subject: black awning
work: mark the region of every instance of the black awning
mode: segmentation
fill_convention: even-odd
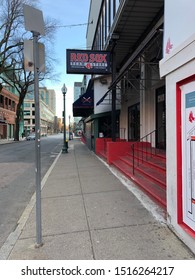
[[[94,108],[94,91],[95,90],[92,89],[88,90],[73,103],[73,116],[76,117],[87,117],[93,114]]]

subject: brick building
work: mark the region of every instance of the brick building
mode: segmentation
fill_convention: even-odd
[[[19,98],[16,95],[4,88],[3,87],[0,93],[0,139],[6,139],[13,138],[14,136],[15,124],[16,110]]]

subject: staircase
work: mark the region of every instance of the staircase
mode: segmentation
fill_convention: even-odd
[[[115,166],[115,167],[123,173],[126,177],[130,179],[142,189],[146,193],[159,204],[162,208],[166,209],[166,155],[164,150],[152,148],[150,142],[137,142],[132,145],[132,149],[124,155],[119,157],[111,163]]]

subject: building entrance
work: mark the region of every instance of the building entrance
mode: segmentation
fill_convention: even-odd
[[[138,103],[131,106],[128,109],[128,140],[131,141],[136,141],[140,139],[140,104]]]
[[[165,86],[161,87],[156,90],[156,147],[162,149],[166,149],[166,109],[165,96],[166,98],[165,91]]]

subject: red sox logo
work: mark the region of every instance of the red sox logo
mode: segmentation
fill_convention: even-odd
[[[169,54],[171,49],[172,49],[173,45],[172,43],[171,45],[171,41],[170,38],[168,38],[166,46],[166,54]]]
[[[85,98],[84,96],[82,99],[83,104],[84,103],[91,103],[92,101],[91,97]]]
[[[192,124],[193,121],[195,121],[195,116],[194,116],[192,111],[190,111],[189,116],[189,120]]]

